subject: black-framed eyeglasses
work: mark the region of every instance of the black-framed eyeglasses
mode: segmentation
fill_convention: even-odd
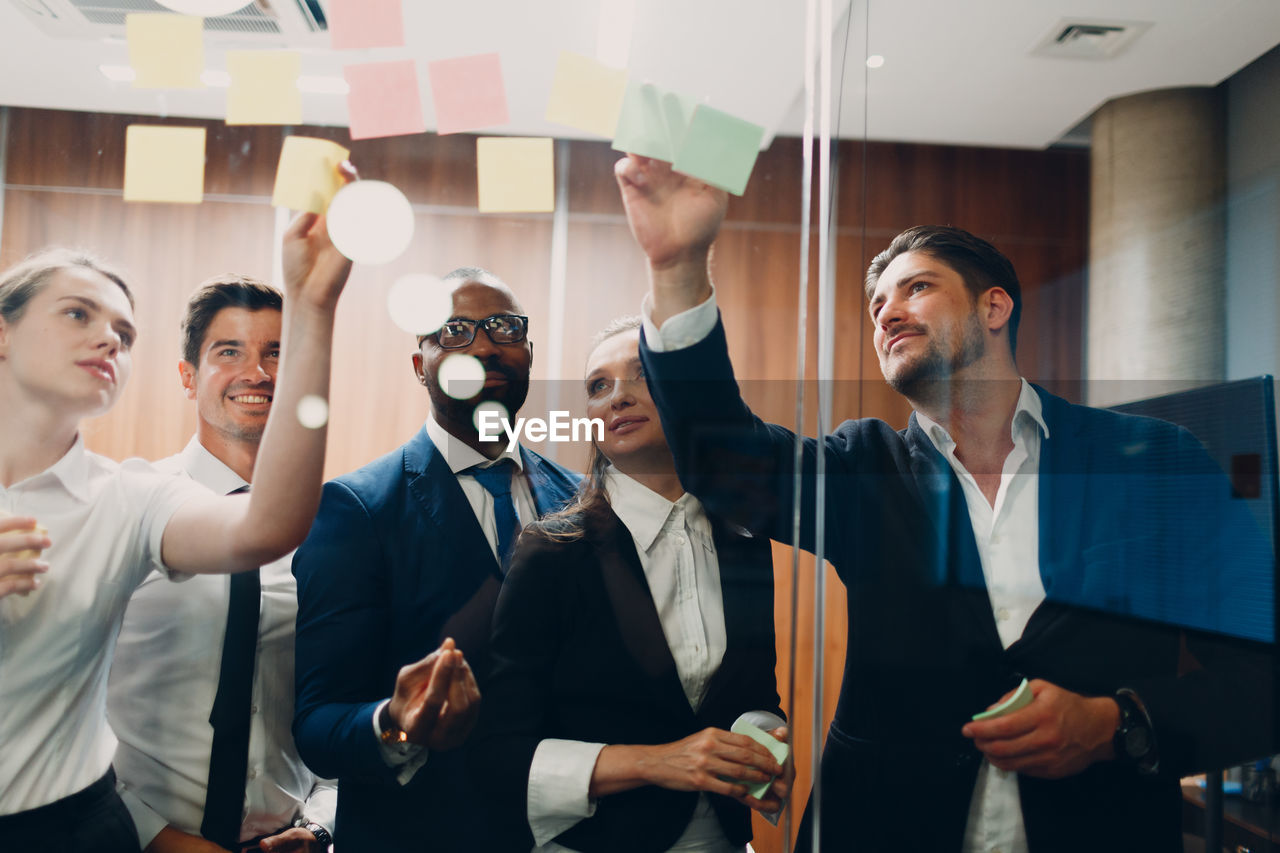
[[[495,314],[480,320],[462,318],[446,321],[432,336],[442,349],[454,349],[468,347],[474,340],[477,328],[482,328],[493,344],[515,344],[524,341],[527,335],[528,317],[524,315],[508,314]]]

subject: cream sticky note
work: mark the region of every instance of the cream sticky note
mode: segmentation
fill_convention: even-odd
[[[549,138],[483,137],[477,139],[478,207],[481,212],[548,212],[554,210],[555,204],[553,140]]]
[[[766,129],[705,105],[698,105],[687,127],[673,163],[673,169],[739,196],[744,192],[756,160]]]
[[[336,50],[361,49],[405,46],[404,35],[402,0],[330,0],[327,4],[327,16],[332,48]]]
[[[350,133],[353,140],[421,133],[425,130],[416,66],[413,60],[347,65],[342,71],[350,89],[347,97]]]
[[[651,83],[631,81],[626,90],[612,145],[613,149],[673,163],[683,142],[686,130],[697,105],[693,99],[664,89]]]
[[[612,139],[616,130],[627,86],[627,76],[625,70],[611,68],[595,60],[572,52],[562,51],[558,59],[550,97],[545,114],[546,120]]]
[[[204,128],[143,125],[130,125],[127,129],[123,197],[126,202],[146,201],[157,202],[200,203],[203,195],[206,132]]]
[[[301,55],[294,51],[252,51],[230,50],[226,54],[227,69],[231,79],[228,91],[226,123],[230,125],[271,124],[300,124],[302,120],[302,99],[297,83],[301,68]]]
[[[203,40],[203,18],[165,13],[126,14],[126,32],[130,64],[135,73],[133,88],[175,88],[179,89],[202,88],[201,75],[204,69]]]
[[[491,53],[430,62],[428,67],[430,83],[436,114],[436,132],[441,135],[475,130],[507,124],[509,117],[500,59],[498,53]]]
[[[977,721],[992,719],[1007,715],[1024,707],[1031,703],[1034,697],[1028,681],[1024,678],[1011,697],[995,707],[983,712],[973,715],[972,720]]]
[[[773,756],[779,765],[784,765],[790,752],[789,746],[772,735],[749,722],[740,718],[731,726],[731,732],[748,736],[766,748]],[[762,798],[768,791],[773,780],[759,783],[747,783],[750,795],[758,799]]]
[[[338,165],[349,158],[349,150],[329,140],[298,136],[289,136],[284,141],[275,180],[272,202],[274,206],[321,214],[325,213],[333,197],[344,183],[337,170]]]

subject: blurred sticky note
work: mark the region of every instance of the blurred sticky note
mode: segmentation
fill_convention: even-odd
[[[430,62],[428,67],[430,83],[436,114],[436,132],[441,135],[468,131],[507,124],[509,117],[500,59],[498,53],[491,53]]]
[[[607,66],[595,60],[572,52],[562,51],[558,59],[550,97],[545,115],[546,120],[609,138],[614,136],[626,90],[627,76],[625,71]]]
[[[332,48],[336,50],[361,49],[404,46],[404,36],[402,0],[330,0],[327,4],[327,16]]]
[[[293,51],[252,51],[228,50],[226,54],[227,69],[230,76],[228,94],[226,124],[231,125],[268,124],[300,124],[302,120],[302,99],[297,83],[301,68],[301,55]]]
[[[126,32],[130,64],[135,72],[134,88],[202,88],[201,74],[204,69],[203,42],[203,19],[199,17],[162,13],[126,14]]]
[[[790,751],[789,746],[772,735],[749,722],[740,719],[731,726],[731,732],[748,736],[766,748],[780,765],[785,764]],[[763,797],[768,791],[772,783],[772,778],[768,781],[759,783],[747,783],[750,795],[758,799]]]
[[[480,212],[547,212],[555,209],[554,172],[554,157],[551,138],[480,137],[477,141],[478,205]]]
[[[274,206],[320,214],[325,213],[331,200],[344,183],[336,167],[350,156],[349,150],[329,140],[298,136],[289,136],[284,141],[275,181],[272,202]]]
[[[673,162],[683,142],[687,127],[697,106],[694,100],[646,82],[631,81],[627,86],[612,145],[613,149],[669,162]]]
[[[764,128],[705,105],[699,105],[693,115],[672,165],[675,170],[739,196],[744,192],[756,160],[765,132]]]
[[[980,721],[1000,717],[1021,709],[1032,702],[1034,697],[1028,681],[1024,678],[1019,686],[1010,698],[995,707],[983,712],[973,715],[972,721]]]
[[[371,63],[344,66],[344,77],[350,88],[347,98],[349,113],[350,136],[354,140],[421,133],[425,131],[416,64],[413,60]]]
[[[143,125],[130,125],[126,132],[125,170],[123,196],[125,201],[201,203],[203,194],[206,132],[204,128]]]

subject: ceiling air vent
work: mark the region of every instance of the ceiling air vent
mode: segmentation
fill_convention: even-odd
[[[222,42],[262,42],[295,44],[327,30],[327,22],[318,0],[247,0],[243,8],[231,14],[205,18],[204,31],[211,40]],[[88,38],[123,37],[126,14],[171,11],[153,0],[10,0],[50,36],[64,38]]]
[[[1033,55],[1054,58],[1081,59],[1108,59],[1116,57],[1151,26],[1151,22],[1104,20],[1081,20],[1061,19],[1032,51]]]

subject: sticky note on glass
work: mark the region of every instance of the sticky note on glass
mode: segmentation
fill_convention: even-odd
[[[609,138],[614,137],[626,91],[627,76],[625,71],[607,66],[595,60],[572,52],[562,51],[558,59],[550,97],[545,115],[546,120]]]
[[[731,726],[731,732],[748,736],[766,748],[773,756],[779,765],[784,765],[789,754],[789,746],[784,742],[779,740],[769,733],[746,721],[740,719]],[[762,798],[768,791],[773,780],[759,783],[747,783],[750,795],[758,799]]]
[[[736,195],[742,196],[757,158],[765,132],[764,128],[705,105],[699,105],[693,115],[672,165],[675,170]]]
[[[128,202],[156,202],[201,203],[203,194],[206,132],[204,128],[139,125],[131,125],[127,129],[123,198]]]
[[[436,132],[441,135],[481,129],[507,124],[509,117],[499,55],[495,53],[478,55],[430,62],[428,66],[430,84],[436,112]]]
[[[336,50],[361,49],[404,46],[404,36],[402,0],[331,0],[326,4],[327,16],[332,48]]]
[[[168,88],[187,89],[204,87],[201,77],[204,68],[203,43],[203,18],[191,16],[161,13],[126,14],[126,31],[130,65],[135,73],[133,88]]]
[[[337,170],[338,165],[349,157],[349,150],[329,140],[298,136],[289,136],[284,141],[275,181],[272,202],[274,206],[320,214],[325,213],[333,197],[344,183]]]
[[[480,212],[548,212],[554,210],[555,203],[553,146],[551,138],[480,137],[477,141],[478,205]]]
[[[227,69],[230,76],[226,121],[227,125],[274,124],[300,124],[302,120],[302,98],[297,83],[301,68],[300,54],[293,51],[251,51],[229,50],[226,54]]]
[[[697,105],[693,99],[664,89],[651,83],[632,81],[627,86],[612,145],[613,149],[656,159],[671,163],[682,146],[687,128]]]
[[[353,140],[421,133],[425,130],[416,66],[413,60],[347,65],[342,71],[350,89],[347,97],[350,133]]]
[[[995,707],[983,712],[973,715],[972,720],[979,721],[1001,717],[1019,710],[1032,702],[1034,698],[1028,681],[1024,678],[1019,686],[1010,698]]]

